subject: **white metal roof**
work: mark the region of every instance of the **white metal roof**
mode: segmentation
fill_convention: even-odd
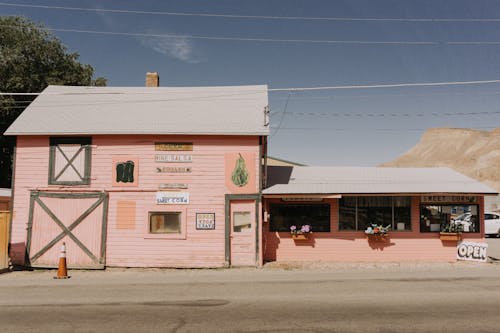
[[[268,103],[267,85],[262,85],[249,86],[205,87],[95,87],[49,86],[35,99],[6,131],[5,135],[53,135],[98,134],[181,134],[268,135],[269,131],[265,110]]]
[[[482,183],[461,174],[449,168],[392,168],[370,167],[293,167],[288,184],[277,184],[264,190],[262,194],[368,194],[379,194],[402,193],[414,194],[425,193],[458,193],[481,194],[498,194],[495,190]]]

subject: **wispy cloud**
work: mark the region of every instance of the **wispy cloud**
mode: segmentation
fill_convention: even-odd
[[[145,46],[149,47],[155,51],[182,61],[190,63],[199,63],[200,61],[196,54],[194,45],[192,41],[186,38],[182,37],[153,37],[149,38],[145,38],[141,39],[141,43]]]

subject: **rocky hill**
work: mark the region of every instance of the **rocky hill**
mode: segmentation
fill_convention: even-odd
[[[500,128],[490,131],[484,131],[467,129],[439,128],[430,129],[423,135],[418,144],[401,156],[391,162],[385,163],[379,166],[394,167],[449,167],[463,174],[480,181],[486,184],[500,192]],[[499,209],[500,207],[496,203],[490,208]]]

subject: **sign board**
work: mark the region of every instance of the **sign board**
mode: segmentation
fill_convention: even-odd
[[[182,183],[162,183],[164,184],[159,184],[159,188],[162,189],[186,189],[188,188],[188,184]]]
[[[285,202],[319,202],[323,201],[323,198],[319,197],[283,197],[281,200]]]
[[[474,196],[458,195],[456,196],[422,196],[421,199],[421,203],[475,203],[478,197]]]
[[[156,204],[189,204],[189,193],[187,192],[156,192]]]
[[[487,262],[487,253],[488,243],[482,243],[463,241],[458,243],[457,248],[457,259],[460,260],[472,261]]]
[[[192,155],[171,154],[164,154],[160,155],[155,155],[155,162],[166,163],[188,163],[192,162]]]
[[[196,229],[199,230],[211,230],[215,229],[215,213],[196,213]]]
[[[156,167],[156,172],[159,173],[190,173],[192,170],[192,168],[190,167]]]
[[[193,143],[191,142],[159,142],[155,143],[155,150],[158,151],[192,151],[193,149]]]

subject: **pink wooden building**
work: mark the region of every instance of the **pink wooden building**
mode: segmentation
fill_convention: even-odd
[[[15,159],[10,254],[13,264],[36,267],[56,267],[62,241],[67,245],[68,267],[101,268],[108,266],[135,267],[201,267],[260,266],[265,261],[371,261],[451,261],[457,258],[457,240],[445,240],[441,232],[452,226],[463,229],[459,236],[468,241],[484,242],[484,196],[496,194],[491,188],[451,170],[443,168],[427,169],[305,167],[286,162],[266,167],[267,137],[269,131],[267,86],[184,88],[131,88],[50,86],[28,107],[5,133],[17,136]]]
[[[68,267],[99,268],[107,266],[138,267],[221,267],[231,265],[259,266],[262,261],[260,207],[260,194],[264,174],[262,165],[268,132],[267,86],[188,88],[145,87],[141,88],[49,86],[21,115],[5,133],[17,137],[15,163],[10,256],[14,264],[36,267],[57,267],[59,253],[62,242],[66,242]]]
[[[264,210],[263,237],[264,257],[265,261],[317,261],[352,262],[453,261],[457,259],[457,240],[449,238],[459,237],[465,241],[484,243],[484,195],[496,195],[494,190],[483,184],[446,168],[373,168],[327,167],[277,166],[269,168],[269,187],[263,190]],[[292,234],[290,227],[300,230],[304,224],[312,228],[312,233]],[[460,228],[458,235],[441,232],[450,227]],[[386,233],[373,232],[380,226],[388,229]]]

